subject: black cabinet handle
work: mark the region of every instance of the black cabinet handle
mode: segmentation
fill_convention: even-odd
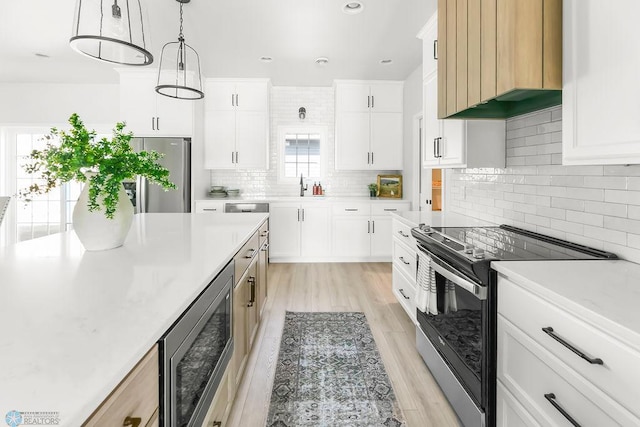
[[[399,289],[400,294],[406,299],[410,299],[410,297],[408,297],[404,294],[403,289]]]
[[[438,40],[436,38],[433,43],[433,58],[434,60],[438,60],[437,49],[438,44]]]
[[[398,232],[401,236],[406,238],[410,236],[409,235],[404,233],[402,232],[404,231],[399,230]]]
[[[544,394],[545,399],[547,399],[554,407],[559,412],[574,426],[577,427],[581,427],[581,425],[569,414],[557,403],[555,394],[553,393],[546,393],[548,394]]]
[[[253,306],[255,302],[256,290],[256,278],[252,276],[248,277],[248,281],[250,285],[250,300],[248,304],[247,303],[248,308]]]
[[[401,257],[400,255],[399,259],[406,265],[410,265],[410,262],[407,262],[402,255]]]
[[[592,358],[588,356],[583,352],[576,348],[559,336],[555,334],[552,327],[546,327],[541,330],[560,343],[567,348],[580,357],[587,361],[591,364],[603,365],[603,360],[599,358]]]

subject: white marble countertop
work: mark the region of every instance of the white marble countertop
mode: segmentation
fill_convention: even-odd
[[[0,343],[0,415],[11,411],[57,411],[62,426],[80,426],[230,260],[268,215],[255,213],[240,215],[208,214],[150,214],[136,215],[124,247],[107,251],[86,252],[73,232],[61,233],[0,249],[0,297],[3,302],[0,317],[2,336]]]
[[[411,202],[407,199],[393,198],[373,198],[365,196],[360,197],[356,196],[349,197],[345,196],[321,196],[305,195],[304,197],[296,196],[275,196],[253,197],[249,196],[229,197],[218,198],[208,197],[199,198],[194,201],[199,202],[208,202],[237,203],[246,202],[250,203],[263,202],[291,202],[296,201],[303,202],[316,201],[339,202],[367,202],[384,203]]]
[[[493,226],[498,225],[485,220],[481,220],[456,213],[437,211],[433,212],[417,211],[407,211],[403,212],[395,212],[391,213],[393,217],[401,221],[409,227],[415,227],[423,223],[427,225],[438,227],[457,227],[480,226]]]
[[[574,315],[597,328],[606,331],[640,352],[640,264],[619,260],[570,260],[568,261],[504,261],[490,263],[493,269],[548,301],[560,305]]]

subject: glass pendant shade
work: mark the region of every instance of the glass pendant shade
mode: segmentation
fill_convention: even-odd
[[[141,0],[77,0],[70,44],[73,49],[80,53],[96,59],[112,63],[143,66],[153,63],[153,56],[150,52],[149,42],[145,35],[145,17],[142,10]]]
[[[178,41],[165,44],[161,53],[157,85],[155,89],[158,93],[173,98],[194,100],[204,98],[204,93],[202,87],[200,64],[199,57],[196,51],[184,42],[184,38],[180,37]]]

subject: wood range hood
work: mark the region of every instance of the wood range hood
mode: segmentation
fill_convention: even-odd
[[[438,118],[491,119],[504,119],[562,103],[562,0],[438,0],[438,35],[437,48],[438,70]]]

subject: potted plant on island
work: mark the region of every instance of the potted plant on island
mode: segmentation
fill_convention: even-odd
[[[19,191],[18,195],[28,201],[35,195],[41,195],[47,193],[60,184],[72,181],[85,182],[84,187],[73,210],[73,228],[86,250],[104,250],[118,247],[123,244],[133,219],[133,206],[126,193],[122,184],[124,180],[134,179],[140,175],[168,190],[177,188],[169,179],[169,171],[157,162],[163,155],[154,151],[146,151],[134,152],[130,144],[133,134],[124,131],[125,123],[116,123],[111,139],[96,139],[96,131],[88,131],[78,115],[74,113],[68,120],[72,127],[69,131],[52,128],[49,134],[44,137],[47,142],[43,150],[33,150],[28,157],[29,162],[23,166],[26,172],[36,175],[37,181],[28,187]]]
[[[376,183],[370,183],[369,185],[368,183],[369,194],[371,198],[377,197],[377,195],[378,187]]]

